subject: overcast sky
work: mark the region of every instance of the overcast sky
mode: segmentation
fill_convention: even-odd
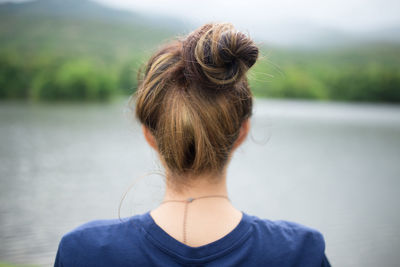
[[[171,15],[192,20],[201,23],[208,20],[227,20],[247,27],[259,24],[267,25],[273,23],[289,23],[294,22],[308,23],[323,27],[328,27],[353,31],[368,31],[400,24],[400,0],[272,0],[243,0],[239,1],[235,0],[127,0],[94,0],[112,6]]]
[[[312,43],[316,40],[326,39],[325,42],[335,42],[335,39],[345,38],[355,33],[363,33],[366,37],[368,32],[375,32],[381,29],[396,27],[400,30],[400,0],[265,0],[143,0],[93,0],[110,6],[151,13],[170,15],[198,25],[211,21],[228,21],[233,23],[238,29],[247,31],[254,37],[273,43],[287,45],[295,42]]]

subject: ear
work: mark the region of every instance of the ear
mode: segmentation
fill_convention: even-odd
[[[243,122],[240,129],[239,135],[233,146],[232,150],[234,150],[242,144],[245,140],[250,130],[250,120],[249,118],[244,121]]]
[[[157,145],[155,139],[153,135],[150,131],[146,126],[142,124],[142,131],[145,138],[147,142],[151,147],[157,151],[158,150]]]

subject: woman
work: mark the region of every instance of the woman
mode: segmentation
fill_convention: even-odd
[[[66,234],[61,240],[54,266],[308,266],[330,266],[324,251],[325,247],[323,237],[318,231],[292,222],[261,219],[240,211],[233,206],[227,195],[226,174],[227,167],[234,151],[245,139],[249,131],[252,108],[252,94],[247,82],[246,73],[257,60],[259,49],[248,36],[235,30],[230,23],[204,25],[184,38],[167,45],[151,56],[136,94],[136,116],[140,120],[145,138],[150,146],[156,150],[166,171],[166,188],[164,200],[157,208],[146,213],[133,216],[125,220],[100,220],[87,223]]]

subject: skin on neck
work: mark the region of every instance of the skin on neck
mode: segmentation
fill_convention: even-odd
[[[167,172],[166,177],[166,187],[165,191],[164,200],[184,200],[190,198],[194,198],[211,195],[219,195],[228,196],[226,178],[226,168],[222,173],[218,174],[201,175],[193,177],[177,177],[172,175]],[[186,182],[180,182],[178,185],[176,181],[188,181]]]
[[[236,217],[242,213],[235,208],[229,200],[225,198],[214,197],[212,198],[203,198],[198,201],[195,198],[206,196],[215,196],[215,195],[228,197],[227,182],[226,176],[228,163],[226,165],[222,172],[218,174],[213,174],[184,177],[172,176],[167,170],[166,175],[166,184],[164,197],[163,201],[174,200],[186,200],[189,198],[194,198],[194,202],[189,204],[192,206],[202,207],[199,209],[207,212],[209,216],[213,216],[212,211],[225,214],[225,216],[230,217],[227,212]],[[152,215],[161,214],[166,215],[166,212],[173,214],[182,212],[183,203],[173,203],[173,202],[166,205],[160,205],[159,207],[152,211]],[[188,181],[184,183],[182,182],[177,183],[176,181]]]
[[[198,197],[214,195],[228,196],[226,178],[226,170],[218,176],[209,177],[203,176],[198,176],[189,183],[177,190],[176,184],[170,180],[176,178],[167,176],[164,200],[186,200],[193,197],[195,200],[189,203],[179,202],[168,202],[160,205],[155,209],[150,212],[150,214],[158,226],[159,226],[166,232],[175,239],[192,247],[197,247],[211,243],[223,237],[233,230],[240,222],[242,217],[242,212],[235,208],[228,199],[219,197],[196,199]],[[187,204],[186,232],[187,234],[185,242],[183,235],[183,225],[185,206]]]

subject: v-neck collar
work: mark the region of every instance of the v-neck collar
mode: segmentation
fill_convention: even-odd
[[[158,225],[157,225],[149,211],[141,215],[142,226],[146,236],[147,240],[153,244],[159,249],[168,254],[182,261],[195,263],[206,262],[222,256],[230,252],[241,245],[250,235],[252,231],[251,216],[242,211],[242,217],[238,225],[226,235],[219,239],[210,243],[197,247],[191,247],[177,240],[171,236]]]

